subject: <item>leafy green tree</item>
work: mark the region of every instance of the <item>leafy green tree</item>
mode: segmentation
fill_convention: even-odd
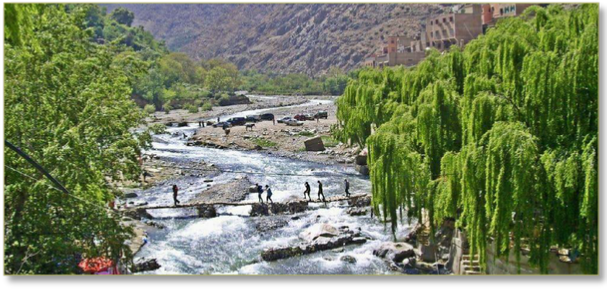
[[[369,147],[368,159],[375,210],[391,221],[393,231],[404,216],[400,214],[405,208],[409,218],[425,219],[433,230],[447,218],[455,219],[458,226],[466,231],[473,255],[478,254],[483,266],[487,263],[485,255],[489,238],[493,241],[495,254],[506,256],[513,251],[519,258],[523,248],[529,251],[530,262],[546,272],[551,246],[567,247],[581,254],[581,264],[587,273],[598,273],[598,147],[598,7],[592,3],[566,10],[560,5],[551,5],[546,8],[531,6],[522,16],[502,19],[484,35],[466,45],[464,51],[454,45],[446,52],[429,51],[423,61],[413,68],[386,68],[382,71],[367,69],[356,71],[337,103],[340,126],[334,134],[343,141]]]
[[[130,27],[134,19],[134,13],[125,8],[121,7],[119,7],[115,9],[115,10],[111,12],[110,17],[114,20],[119,23]]]
[[[82,26],[87,16],[86,8],[77,6],[67,12],[64,6],[52,4],[38,10],[15,8],[21,15],[16,20],[27,23],[8,24],[19,28],[19,34],[12,33],[5,47],[5,120],[5,138],[24,151],[41,164],[69,190],[68,195],[58,190],[26,161],[5,147],[5,252],[4,265],[6,273],[16,274],[33,273],[40,274],[75,273],[81,257],[103,256],[128,262],[131,252],[123,242],[131,236],[131,230],[120,223],[120,217],[110,211],[106,205],[116,194],[111,184],[124,179],[137,179],[140,172],[137,160],[149,134],[134,135],[130,130],[143,122],[143,115],[130,98],[132,78],[137,66],[125,67],[129,61],[116,59],[115,49],[111,46],[96,45],[90,42],[91,31]]]

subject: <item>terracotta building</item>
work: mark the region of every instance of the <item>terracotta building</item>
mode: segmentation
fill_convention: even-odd
[[[472,4],[454,5],[450,13],[446,13],[428,18],[422,26],[422,31],[413,37],[401,36],[388,36],[386,45],[381,48],[378,55],[373,54],[366,58],[362,65],[382,68],[386,66],[394,66],[398,65],[413,66],[425,58],[426,50],[434,48],[440,51],[448,50],[450,46],[455,45],[462,47],[485,32],[487,28],[493,26],[501,18],[521,15],[525,9],[534,4]]]

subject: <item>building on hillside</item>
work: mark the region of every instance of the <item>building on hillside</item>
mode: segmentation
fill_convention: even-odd
[[[381,47],[379,55],[373,54],[366,58],[363,65],[370,67],[380,67],[401,65],[408,66],[413,66],[425,58],[426,50],[434,48],[440,51],[448,50],[450,46],[455,45],[462,47],[485,32],[487,28],[492,27],[501,18],[521,15],[526,8],[535,4],[522,3],[502,4],[469,4],[453,5],[450,13],[446,13],[428,18],[422,26],[422,31],[413,37],[389,36],[385,46]]]
[[[364,65],[369,66],[382,68],[386,66],[394,66],[398,65],[411,66],[415,65],[425,58],[426,49],[435,48],[440,51],[447,49],[452,45],[456,45],[463,46],[482,33],[482,21],[481,16],[482,10],[480,4],[470,4],[462,6],[454,12],[440,15],[429,18],[426,22],[423,31],[414,37],[400,36],[388,36],[387,43],[381,50],[381,54],[377,55],[372,55],[365,60]]]
[[[483,32],[485,32],[487,28],[494,26],[497,21],[501,18],[507,17],[518,16],[522,14],[524,10],[530,6],[535,5],[530,3],[502,3],[500,4],[486,4],[482,5],[482,18]]]

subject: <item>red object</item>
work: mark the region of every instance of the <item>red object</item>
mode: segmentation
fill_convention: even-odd
[[[83,259],[78,265],[85,273],[94,274],[98,272],[114,270],[114,264],[112,260],[102,257],[97,257],[95,258],[91,258]]]

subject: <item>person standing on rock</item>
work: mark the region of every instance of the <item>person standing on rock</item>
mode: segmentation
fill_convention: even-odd
[[[305,188],[304,195],[304,199],[306,199],[306,193],[307,195],[309,200],[311,201],[311,199],[310,194],[311,190],[310,186],[308,182],[305,182]]]
[[[256,185],[257,190],[258,194],[258,198],[259,202],[263,204],[262,194],[263,192],[263,187],[260,185],[256,183],[255,185]]]
[[[269,203],[273,203],[272,198],[271,200],[272,192],[269,186],[270,185],[266,185],[266,195],[267,193],[266,202]]]
[[[176,206],[181,203],[180,202],[177,198],[178,196],[178,188],[176,184],[174,184],[172,188],[173,189],[173,193],[174,205]]]
[[[322,195],[322,201],[326,203],[326,201],[323,191],[322,184],[319,179],[318,182],[318,198],[319,202],[321,200],[320,198]]]
[[[349,187],[350,185],[348,180],[346,178],[345,180],[345,191],[346,197],[350,197]]]

